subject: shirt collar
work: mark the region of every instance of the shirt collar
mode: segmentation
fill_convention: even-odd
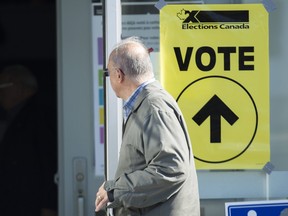
[[[137,98],[142,91],[144,87],[150,83],[154,82],[155,80],[153,77],[152,79],[145,82],[138,86],[137,88],[128,99],[124,102],[123,109],[123,116],[125,121],[126,121],[132,110]]]

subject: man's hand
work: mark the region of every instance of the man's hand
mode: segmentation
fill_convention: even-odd
[[[97,195],[96,193],[95,207],[96,207],[95,211],[97,212],[99,211],[106,206],[107,203],[109,202],[108,197],[107,191],[104,189],[104,185],[105,181],[98,190]]]

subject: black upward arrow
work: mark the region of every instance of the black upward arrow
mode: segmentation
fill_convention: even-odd
[[[233,112],[231,110],[217,95],[214,95],[202,108],[192,119],[200,126],[210,115],[210,142],[213,143],[221,143],[221,116],[231,125],[232,125],[238,120],[238,116]]]

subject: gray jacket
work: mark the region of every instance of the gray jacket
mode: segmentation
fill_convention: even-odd
[[[105,187],[106,191],[114,190],[114,201],[107,207],[114,208],[114,216],[134,216],[138,215],[149,216],[200,216],[200,211],[197,179],[191,146],[185,123],[182,115],[175,100],[163,89],[157,81],[146,86],[140,94],[137,99],[132,112],[128,118],[123,129],[123,137],[118,166],[114,180],[110,180],[105,183]]]

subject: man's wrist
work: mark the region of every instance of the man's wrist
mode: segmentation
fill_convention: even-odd
[[[107,191],[108,198],[109,202],[113,202],[114,200],[114,190],[110,190],[112,191]]]

